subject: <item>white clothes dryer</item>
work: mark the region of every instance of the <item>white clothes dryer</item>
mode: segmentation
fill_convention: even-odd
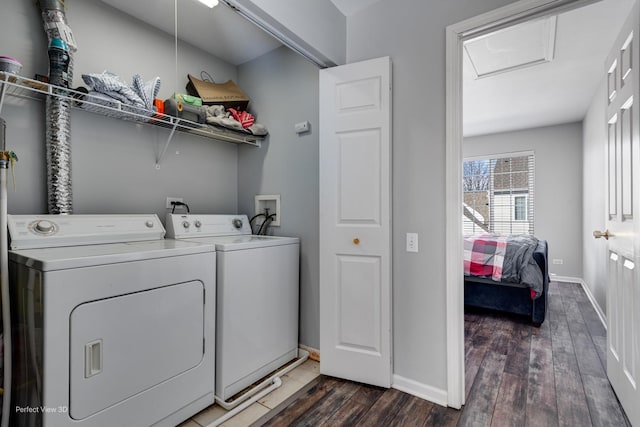
[[[214,402],[215,343],[212,338],[215,328],[215,247],[183,241],[164,240],[165,230],[156,215],[9,215],[8,223],[11,240],[10,263],[13,345],[13,374],[11,427],[30,426],[175,426]]]
[[[253,235],[246,215],[225,215],[167,214],[167,237],[215,245],[217,258],[216,383],[216,396],[225,401],[268,374],[298,357],[299,258],[299,239],[294,237],[259,236]]]

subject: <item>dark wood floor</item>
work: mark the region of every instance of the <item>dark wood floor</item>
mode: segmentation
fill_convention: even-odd
[[[393,389],[388,390],[324,376],[319,377],[313,385],[294,401],[274,415],[265,425],[272,426],[539,426],[568,426],[573,427],[604,426],[629,426],[606,377],[606,332],[581,287],[577,284],[551,283],[550,288],[550,308],[546,320],[540,328],[531,327],[525,318],[467,308],[465,316],[466,382],[467,403],[461,411],[439,406]]]

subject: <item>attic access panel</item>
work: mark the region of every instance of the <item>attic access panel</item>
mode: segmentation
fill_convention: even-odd
[[[546,18],[522,23],[466,41],[464,47],[477,78],[482,78],[534,65],[552,61],[554,57],[556,32],[556,15]]]

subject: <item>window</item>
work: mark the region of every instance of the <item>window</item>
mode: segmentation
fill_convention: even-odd
[[[487,158],[465,159],[463,166],[463,234],[479,234],[489,232],[504,234],[534,234],[534,177],[535,161],[533,153],[519,153]]]
[[[526,221],[527,217],[526,212],[527,199],[526,196],[514,196],[514,221]]]

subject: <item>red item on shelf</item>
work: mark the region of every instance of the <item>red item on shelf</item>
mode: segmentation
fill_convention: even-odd
[[[228,110],[232,115],[234,119],[241,123],[242,127],[245,129],[253,125],[255,120],[253,115],[245,111],[237,111],[236,109],[230,108]]]

